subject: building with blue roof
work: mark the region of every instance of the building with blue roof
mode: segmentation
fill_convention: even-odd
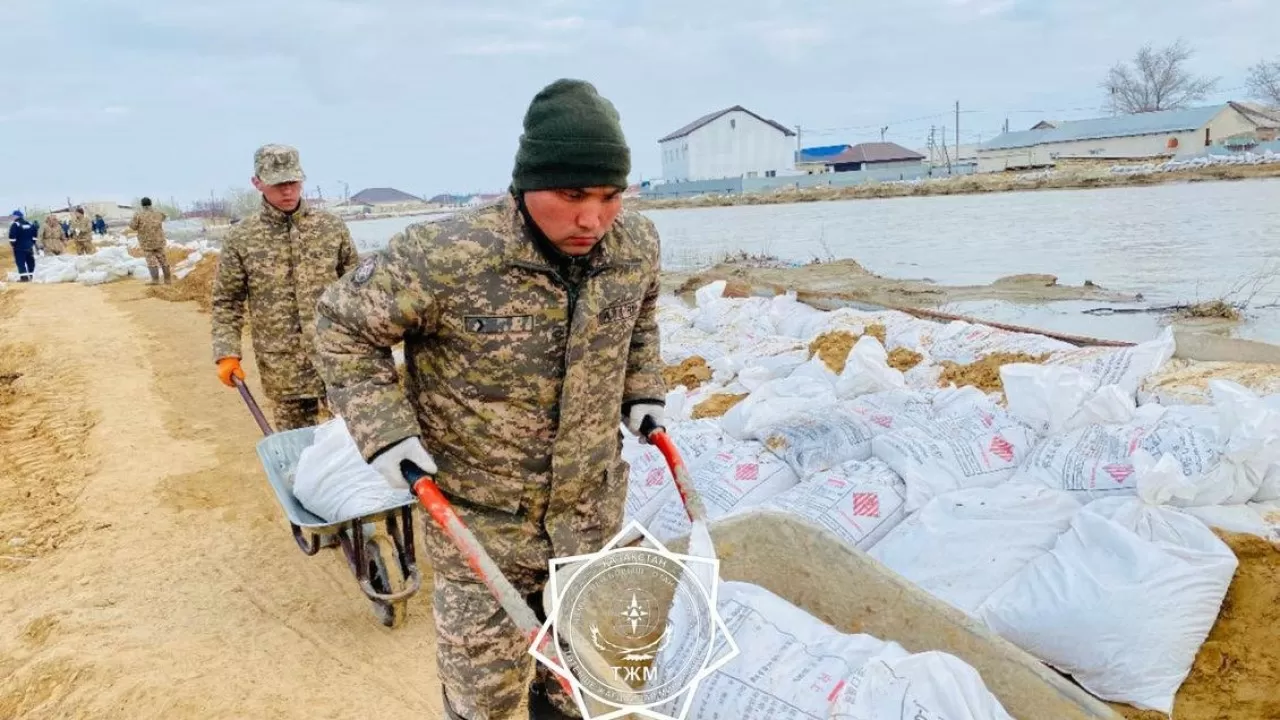
[[[1221,145],[1229,139],[1257,135],[1262,126],[1258,118],[1236,103],[1080,120],[1038,123],[1033,129],[1002,133],[978,148],[978,172],[998,172],[1006,170],[1051,167],[1061,159],[1135,160],[1199,156],[1215,145]]]

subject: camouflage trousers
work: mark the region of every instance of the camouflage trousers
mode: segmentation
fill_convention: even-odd
[[[528,654],[529,643],[429,516],[426,520],[425,544],[434,572],[433,605],[437,636],[437,669],[445,691],[445,701],[457,716],[471,720],[525,720],[517,710],[529,691],[531,675],[545,687],[547,698],[554,707],[572,718],[580,717],[574,701],[561,690],[555,675]],[[549,560],[557,556],[579,554],[587,550],[555,548],[543,524],[548,492],[531,492],[523,512],[515,514],[480,507],[449,497],[462,522],[473,532],[507,577],[542,619],[542,591],[547,581]],[[623,513],[620,506],[597,528],[578,540],[592,551],[604,546],[620,528]]]
[[[272,398],[275,431],[282,431],[317,425],[329,419],[330,415],[328,411],[327,404],[323,398],[303,398],[281,399]]]
[[[91,241],[86,239],[79,239],[71,241],[74,250],[77,255],[86,255],[95,253],[95,248]]]
[[[153,281],[157,279],[159,274],[162,273],[166,283],[171,281],[171,271],[169,262],[164,248],[156,250],[144,250],[144,255],[147,266],[151,273]]]

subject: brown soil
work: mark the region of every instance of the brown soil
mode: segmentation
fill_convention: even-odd
[[[949,303],[976,300],[999,300],[1021,303],[1039,303],[1063,300],[1093,300],[1113,302],[1135,301],[1135,296],[1109,292],[1095,285],[1069,286],[1058,284],[1055,275],[1018,275],[1001,278],[986,286],[944,286],[925,279],[895,279],[883,277],[871,272],[852,259],[833,260],[796,267],[779,263],[757,262],[751,259],[732,259],[695,272],[665,272],[662,279],[663,290],[691,299],[694,291],[711,282],[723,280],[734,285],[736,295],[778,295],[794,290],[801,301],[817,298],[848,303],[866,303],[888,307],[935,307]]]
[[[155,286],[147,288],[153,297],[173,302],[195,301],[203,312],[208,312],[211,306],[212,289],[219,258],[215,255],[208,255],[201,259],[184,278],[178,279],[170,286]]]
[[[818,356],[828,368],[837,374],[841,373],[846,365],[847,359],[853,347],[863,335],[869,335],[878,339],[883,346],[886,342],[886,329],[883,324],[873,323],[866,326],[862,334],[842,330],[830,331],[819,335],[810,343],[809,348],[810,357]]]
[[[977,194],[1018,191],[1066,189],[1094,189],[1205,181],[1280,177],[1280,164],[1251,166],[1224,166],[1140,175],[1110,174],[1109,168],[1097,169],[1062,170],[1048,177],[1030,173],[1011,172],[974,175],[910,184],[871,183],[845,187],[783,188],[772,192],[726,195],[708,195],[689,198],[654,199],[634,199],[628,201],[629,207],[641,209],[691,208],[742,205],[763,205],[821,201]]]
[[[910,370],[917,366],[923,359],[923,355],[914,351],[904,348],[896,348],[888,352],[888,362],[889,366],[900,371],[905,372]]]
[[[721,393],[712,395],[694,407],[690,417],[695,420],[704,418],[721,417],[749,395],[745,394],[738,395]]]
[[[0,563],[0,718],[55,719],[359,717],[374,708],[385,717],[441,717],[427,566],[418,548],[425,589],[409,601],[407,623],[392,631],[379,625],[340,554],[329,549],[310,559],[298,551],[255,454],[261,436],[237,394],[218,383],[208,360],[209,322],[193,305],[170,304],[151,297],[138,282],[102,286],[36,285],[17,289],[16,315],[0,319],[0,360],[21,365],[22,375],[0,401],[0,555],[24,558]],[[251,351],[245,362],[250,388],[261,398]]]
[[[1257,536],[1216,531],[1237,555],[1239,565],[1218,619],[1198,654],[1190,674],[1176,697],[1173,720],[1267,720],[1280,717],[1280,594],[1280,548]],[[1116,709],[1131,720],[1161,720],[1164,714],[1115,705]]]
[[[1033,355],[1022,353],[1012,353],[998,352],[980,358],[972,364],[963,365],[948,361],[943,361],[938,364],[943,368],[939,383],[942,388],[954,384],[959,387],[973,386],[987,393],[1004,392],[999,370],[1003,365],[1017,363],[1028,363],[1039,364],[1044,362],[1049,358],[1049,354]]]
[[[671,365],[663,368],[663,375],[666,385],[670,389],[679,386],[683,386],[692,391],[711,379],[713,374],[705,359],[699,356],[693,356],[686,359],[677,365]]]
[[[171,266],[175,265],[185,260],[192,252],[183,248],[171,247],[167,247],[165,253],[168,260]],[[140,248],[134,247],[130,247],[127,252],[134,257],[141,258],[145,256],[144,252]]]
[[[1222,300],[1213,300],[1192,305],[1178,312],[1176,317],[1196,319],[1218,319],[1232,321],[1238,321],[1243,318],[1238,308]]]
[[[1264,396],[1280,392],[1280,365],[1261,363],[1219,362],[1203,362],[1174,357],[1157,372],[1148,377],[1142,384],[1142,389],[1147,392],[1158,393],[1165,401],[1190,404],[1209,402],[1209,381],[1216,379],[1229,380],[1238,383],[1260,395]]]

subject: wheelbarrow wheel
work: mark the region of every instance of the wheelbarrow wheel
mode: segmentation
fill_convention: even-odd
[[[389,536],[382,532],[379,532],[366,540],[365,553],[368,564],[368,577],[375,590],[382,594],[391,594],[403,591],[407,584],[395,543]],[[372,600],[374,614],[385,627],[394,628],[402,625],[407,614],[407,600],[390,603],[380,600]]]

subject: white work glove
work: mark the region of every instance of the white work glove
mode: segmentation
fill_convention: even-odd
[[[417,436],[404,439],[384,450],[373,459],[369,464],[381,474],[390,487],[399,490],[406,490],[410,489],[400,468],[401,460],[409,460],[430,476],[438,472],[434,461]]]
[[[625,424],[629,431],[638,437],[643,443],[648,439],[641,433],[641,426],[645,416],[650,416],[657,426],[664,426],[664,406],[656,403],[637,403],[631,406],[625,418]]]

